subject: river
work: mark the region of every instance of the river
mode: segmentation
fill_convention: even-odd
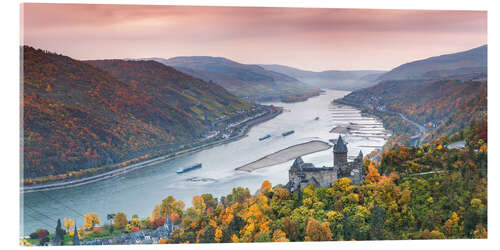
[[[365,155],[383,145],[387,134],[380,121],[373,117],[362,116],[359,110],[353,107],[330,104],[331,100],[342,97],[350,92],[329,90],[323,94],[303,102],[293,103],[271,103],[285,108],[283,113],[275,118],[252,127],[247,136],[240,140],[179,157],[172,160],[93,183],[61,189],[21,194],[21,235],[27,235],[38,228],[45,228],[52,232],[56,225],[56,220],[68,217],[76,221],[78,228],[83,224],[83,213],[97,212],[103,223],[107,223],[106,214],[124,211],[129,219],[134,214],[138,214],[140,218],[150,216],[154,206],[170,195],[179,200],[183,200],[187,207],[191,205],[192,196],[209,193],[217,197],[228,195],[233,188],[239,186],[248,187],[253,194],[264,180],[268,180],[274,185],[288,182],[288,169],[293,161],[251,172],[235,171],[234,169],[284,148],[313,140],[323,140],[336,139],[338,134],[328,132],[336,126],[356,123],[358,130],[344,136],[349,150],[348,157],[352,160],[361,150]],[[310,162],[319,166],[332,166],[332,153],[331,149],[303,156],[304,162]],[[203,164],[202,168],[182,174],[175,173],[178,168],[188,166],[199,162]],[[284,137],[280,134],[289,130],[295,130],[294,134]],[[268,133],[272,136],[262,142],[258,139]]]

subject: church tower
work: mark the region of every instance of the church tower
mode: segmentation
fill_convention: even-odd
[[[336,143],[333,148],[333,155],[334,159],[333,159],[335,167],[343,165],[346,163],[347,163],[347,153],[348,149],[341,136],[339,134],[339,137]]]

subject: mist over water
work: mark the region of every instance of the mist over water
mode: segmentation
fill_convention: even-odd
[[[333,99],[342,97],[350,92],[328,90],[325,94],[312,98],[305,102],[293,103],[267,103],[286,108],[284,113],[271,120],[253,127],[246,137],[237,141],[176,158],[172,160],[97,182],[75,187],[39,192],[21,194],[21,234],[27,235],[39,228],[45,228],[53,232],[58,218],[68,217],[74,219],[79,228],[83,223],[83,214],[93,212],[98,213],[102,223],[107,223],[106,215],[110,213],[123,212],[130,218],[134,214],[138,214],[140,218],[151,216],[154,206],[170,195],[184,202],[189,208],[193,196],[210,193],[217,197],[228,195],[237,186],[248,187],[253,194],[264,180],[269,180],[274,185],[288,182],[288,169],[293,161],[258,170],[251,173],[236,171],[234,169],[284,148],[313,140],[323,140],[336,139],[339,134],[328,132],[334,127],[353,123],[351,133],[345,136],[349,150],[348,157],[351,161],[361,150],[365,155],[384,144],[388,133],[379,120],[372,117],[363,117],[358,109],[352,107],[330,104]],[[333,165],[333,156],[331,149],[304,156],[304,161],[314,163],[317,167]],[[199,162],[203,164],[202,168],[181,174],[174,172],[179,168],[188,166]],[[294,134],[284,137],[280,134],[290,130],[295,130]],[[262,142],[258,139],[268,134],[272,136]],[[318,116],[320,120],[313,120]]]

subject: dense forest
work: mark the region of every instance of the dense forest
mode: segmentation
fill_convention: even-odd
[[[447,149],[440,140],[419,148],[399,147],[386,151],[379,165],[365,159],[366,179],[359,185],[353,185],[349,179],[340,179],[327,188],[316,188],[311,185],[299,193],[290,193],[281,185],[272,186],[267,180],[254,196],[246,188],[234,188],[232,193],[218,200],[207,194],[193,198],[193,206],[184,211],[173,198],[167,198],[153,211],[153,217],[170,216],[183,228],[174,232],[168,242],[236,242],[291,241],[354,240],[472,238],[485,238],[487,234],[487,180],[486,176],[487,150],[487,132],[481,123],[475,123],[462,132],[467,142],[466,149]]]
[[[217,198],[208,193],[193,197],[192,206],[186,209],[184,203],[171,196],[167,197],[154,207],[151,216],[141,219],[136,214],[129,217],[121,212],[116,213],[112,224],[105,224],[103,229],[93,227],[101,222],[96,213],[85,214],[85,224],[77,230],[81,240],[103,239],[126,233],[154,230],[163,225],[168,217],[177,227],[168,238],[162,238],[158,243],[203,243],[256,242],[324,241],[438,239],[487,238],[488,221],[487,216],[487,124],[486,120],[481,120],[455,134],[453,138],[466,140],[466,147],[462,149],[448,147],[449,138],[444,136],[421,147],[397,146],[384,152],[379,164],[366,158],[363,163],[367,178],[358,185],[354,185],[349,178],[342,178],[332,183],[330,187],[318,188],[311,185],[299,192],[291,193],[282,184],[274,185],[265,180],[255,194],[251,194],[248,188],[235,187],[230,194]],[[48,230],[40,229],[32,234],[31,243],[36,244],[39,235]],[[65,244],[71,244],[71,237],[75,232],[70,230]]]
[[[23,78],[23,142],[23,172],[26,184],[37,183],[36,176],[52,180],[67,177],[86,175],[99,171],[111,164],[126,161],[131,162],[146,158],[158,152],[169,152],[201,138],[210,128],[211,122],[221,116],[227,116],[252,110],[255,106],[237,98],[218,85],[200,80],[153,61],[131,62],[117,60],[92,62],[99,67],[61,55],[26,46],[22,48]]]

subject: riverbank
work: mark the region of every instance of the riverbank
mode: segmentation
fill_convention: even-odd
[[[125,167],[116,169],[106,172],[87,177],[76,179],[45,184],[38,184],[27,186],[21,186],[21,193],[28,193],[32,192],[53,190],[79,186],[95,182],[104,180],[143,168],[147,167],[175,159],[175,158],[207,149],[239,140],[245,137],[253,126],[265,122],[274,118],[283,112],[283,108],[279,108],[276,112],[265,115],[248,121],[243,124],[238,134],[234,136],[188,149],[183,150],[163,156],[158,157],[129,165]]]
[[[257,160],[240,167],[239,167],[234,170],[242,171],[251,172],[255,170],[279,164],[284,163],[297,158],[298,157],[325,150],[331,148],[331,145],[325,142],[316,140],[291,146],[276,152],[268,155]]]
[[[372,114],[378,117],[384,121],[383,115],[394,116],[400,117],[403,120],[409,123],[415,127],[417,132],[409,138],[411,146],[419,146],[423,144],[424,138],[427,132],[424,125],[419,124],[415,121],[408,119],[404,114],[390,111],[386,110],[372,109]],[[342,99],[336,99],[332,101],[334,103],[351,106],[359,108],[363,110],[363,108],[368,108],[359,104],[346,101]],[[394,131],[392,131],[394,135],[398,136],[398,134]]]

